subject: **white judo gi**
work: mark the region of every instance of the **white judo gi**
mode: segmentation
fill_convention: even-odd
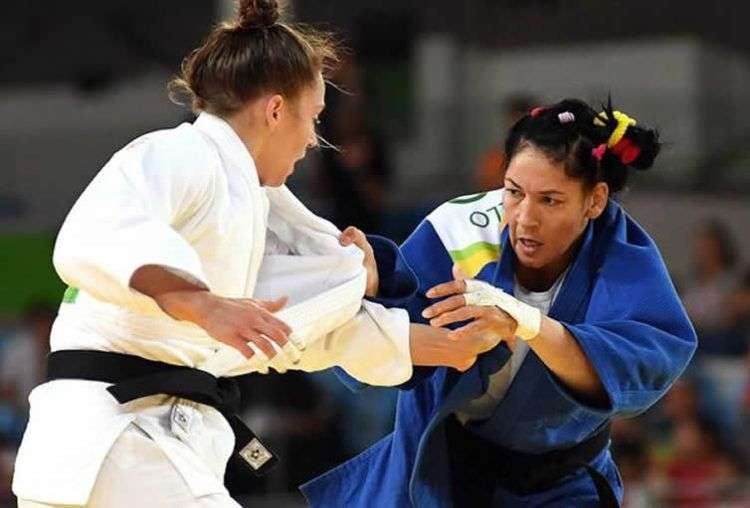
[[[278,370],[293,368],[311,371],[338,366],[368,384],[396,385],[412,377],[407,313],[362,300],[366,281],[361,252],[355,247],[340,247],[337,228],[309,212],[286,188],[261,188],[251,155],[231,127],[218,117],[203,112],[195,123],[143,135],[115,154],[79,198],[64,223],[55,246],[54,263],[59,275],[70,287],[51,333],[51,350],[86,349],[120,352],[167,363],[203,369],[218,377],[267,370],[269,363],[257,355],[248,362],[238,351],[211,338],[200,326],[171,319],[148,297],[128,287],[131,276],[142,265],[161,265],[205,284],[216,294],[227,297],[275,298],[288,294],[290,302],[277,316],[291,326],[296,339],[305,346],[301,361],[293,365],[280,354],[269,364]],[[144,506],[232,506],[222,480],[235,438],[224,417],[213,407],[170,396],[155,395],[120,405],[106,390],[107,383],[64,379],[47,382],[32,391],[30,421],[17,457],[13,488],[19,499],[51,504],[96,505],[109,491],[111,506],[136,506],[139,495],[147,496]],[[111,480],[127,467],[136,468],[143,474],[142,490],[121,492],[134,498],[120,501]],[[163,477],[161,491],[153,476]]]

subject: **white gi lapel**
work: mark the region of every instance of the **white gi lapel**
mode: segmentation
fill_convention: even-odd
[[[233,348],[223,345],[217,346],[217,352],[198,367],[218,376],[238,375],[250,372],[266,372],[270,366],[282,373],[289,367],[316,371],[339,364],[361,380],[375,384],[398,384],[411,375],[408,335],[408,315],[401,309],[385,309],[371,302],[363,302],[367,274],[362,266],[363,254],[356,246],[341,247],[338,240],[340,232],[334,225],[312,213],[285,187],[261,188],[249,153],[231,127],[220,118],[203,113],[195,124],[216,144],[228,171],[239,171],[247,181],[254,208],[253,247],[250,256],[246,296],[261,299],[275,299],[281,296],[289,296],[289,304],[276,315],[292,327],[294,341],[303,349],[310,348],[302,357],[300,364],[291,364],[285,355],[279,354],[269,362],[260,351],[249,361]],[[267,229],[284,248],[285,254],[264,253]]]
[[[301,203],[286,186],[266,189],[270,205],[268,228],[290,250],[290,254],[267,254],[259,272],[256,294],[260,298],[282,295],[289,296],[289,304],[276,315],[295,329],[295,337],[304,350],[309,341],[327,334],[355,316],[361,305],[366,283],[366,273],[363,267],[363,253],[355,246],[342,247],[338,240],[340,232],[332,223],[314,214]]]
[[[239,176],[246,185],[244,189],[234,189],[238,192],[246,193],[252,209],[252,247],[248,254],[248,266],[243,294],[244,298],[253,296],[260,266],[262,262],[265,246],[268,211],[268,199],[260,184],[256,166],[246,146],[228,123],[219,117],[203,112],[194,124],[217,148],[225,170]],[[249,363],[236,349],[218,343],[216,354],[209,358],[199,367],[217,376],[226,375],[227,371],[239,363]],[[264,362],[257,353],[250,369],[262,371],[268,370]]]
[[[247,185],[245,190],[249,193],[253,211],[252,221],[253,225],[252,237],[253,247],[249,254],[249,268],[245,287],[244,296],[249,297],[254,293],[258,270],[262,261],[265,245],[266,232],[268,213],[268,200],[260,184],[256,166],[246,146],[228,123],[219,117],[203,112],[195,122],[195,126],[208,136],[217,148],[227,171],[240,175]]]
[[[270,206],[268,227],[278,242],[287,247],[289,254],[267,254],[261,267],[255,295],[260,299],[286,294],[290,299],[289,305],[276,314],[289,324],[305,348],[300,362],[293,367],[311,372],[338,365],[362,382],[379,385],[395,385],[403,382],[411,376],[408,314],[402,309],[387,309],[376,303],[363,300],[367,274],[363,267],[363,253],[355,246],[342,247],[339,242],[340,231],[332,224],[309,211],[286,187],[267,189]],[[275,360],[270,365],[278,369]]]
[[[275,315],[290,325],[294,331],[293,339],[303,350],[309,341],[323,336],[339,327],[355,316],[360,309],[366,282],[366,274],[362,265],[363,253],[355,246],[343,247],[338,242],[339,230],[329,222],[313,214],[285,187],[266,189],[270,206],[268,228],[280,242],[289,248],[290,254],[267,254],[258,272],[253,297],[260,299],[275,299],[281,296],[289,296],[289,304]],[[257,359],[247,362],[236,350],[223,350],[203,366],[212,373],[218,371],[235,375],[254,370],[263,371],[269,366],[281,372],[289,368],[281,354],[266,365],[259,365]]]

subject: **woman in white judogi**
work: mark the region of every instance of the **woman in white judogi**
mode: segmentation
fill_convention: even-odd
[[[202,112],[196,122],[142,136],[115,154],[80,197],[64,223],[55,247],[54,264],[61,278],[70,285],[51,334],[51,380],[32,391],[30,422],[17,458],[13,488],[21,507],[56,506],[128,507],[137,506],[202,507],[237,506],[222,483],[227,461],[238,457],[253,469],[263,469],[271,455],[254,436],[241,440],[219,379],[271,368],[316,370],[338,365],[358,379],[369,384],[396,385],[410,378],[412,364],[469,367],[478,353],[495,345],[449,341],[443,331],[410,324],[404,311],[361,300],[364,293],[374,296],[379,284],[372,249],[359,231],[346,230],[340,246],[337,229],[308,211],[282,186],[295,164],[316,141],[314,125],[324,105],[323,71],[336,56],[326,38],[279,23],[276,1],[241,1],[238,21],[216,28],[205,44],[186,59],[181,83],[192,94],[194,110]],[[163,391],[149,375],[147,386],[120,386],[129,371],[162,375],[168,369]],[[209,394],[197,398],[183,382]]]

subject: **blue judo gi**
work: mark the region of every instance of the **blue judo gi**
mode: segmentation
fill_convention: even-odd
[[[485,439],[514,451],[541,453],[574,446],[600,430],[616,415],[637,415],[661,398],[684,369],[696,348],[696,336],[652,238],[612,200],[602,215],[587,226],[578,252],[548,315],[562,323],[574,336],[598,373],[608,398],[607,407],[593,407],[578,399],[549,372],[532,350],[527,355],[510,388],[489,419],[471,424],[468,429]],[[311,506],[342,507],[452,507],[445,432],[445,418],[486,391],[489,376],[499,370],[512,354],[504,343],[481,355],[473,367],[464,373],[448,368],[415,368],[413,378],[400,388],[394,431],[355,458],[300,487]],[[431,213],[399,249],[408,267],[390,267],[417,275],[419,290],[395,303],[408,309],[412,322],[425,322],[420,312],[432,302],[423,295],[430,287],[452,279],[451,266],[458,262],[470,275],[512,293],[516,259],[503,224],[502,190],[452,200]],[[597,506],[598,500],[591,476],[582,468],[557,485],[540,492],[519,494],[498,486],[493,503],[499,506]],[[606,478],[621,503],[623,493],[621,479],[607,446],[590,464]]]

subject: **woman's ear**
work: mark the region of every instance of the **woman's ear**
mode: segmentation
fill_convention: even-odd
[[[590,202],[586,211],[587,218],[592,219],[598,218],[603,212],[607,205],[609,194],[609,188],[606,182],[597,182],[590,194]]]
[[[272,130],[276,127],[280,121],[284,110],[285,103],[284,99],[281,95],[277,94],[270,97],[266,103],[265,116],[266,123]]]

